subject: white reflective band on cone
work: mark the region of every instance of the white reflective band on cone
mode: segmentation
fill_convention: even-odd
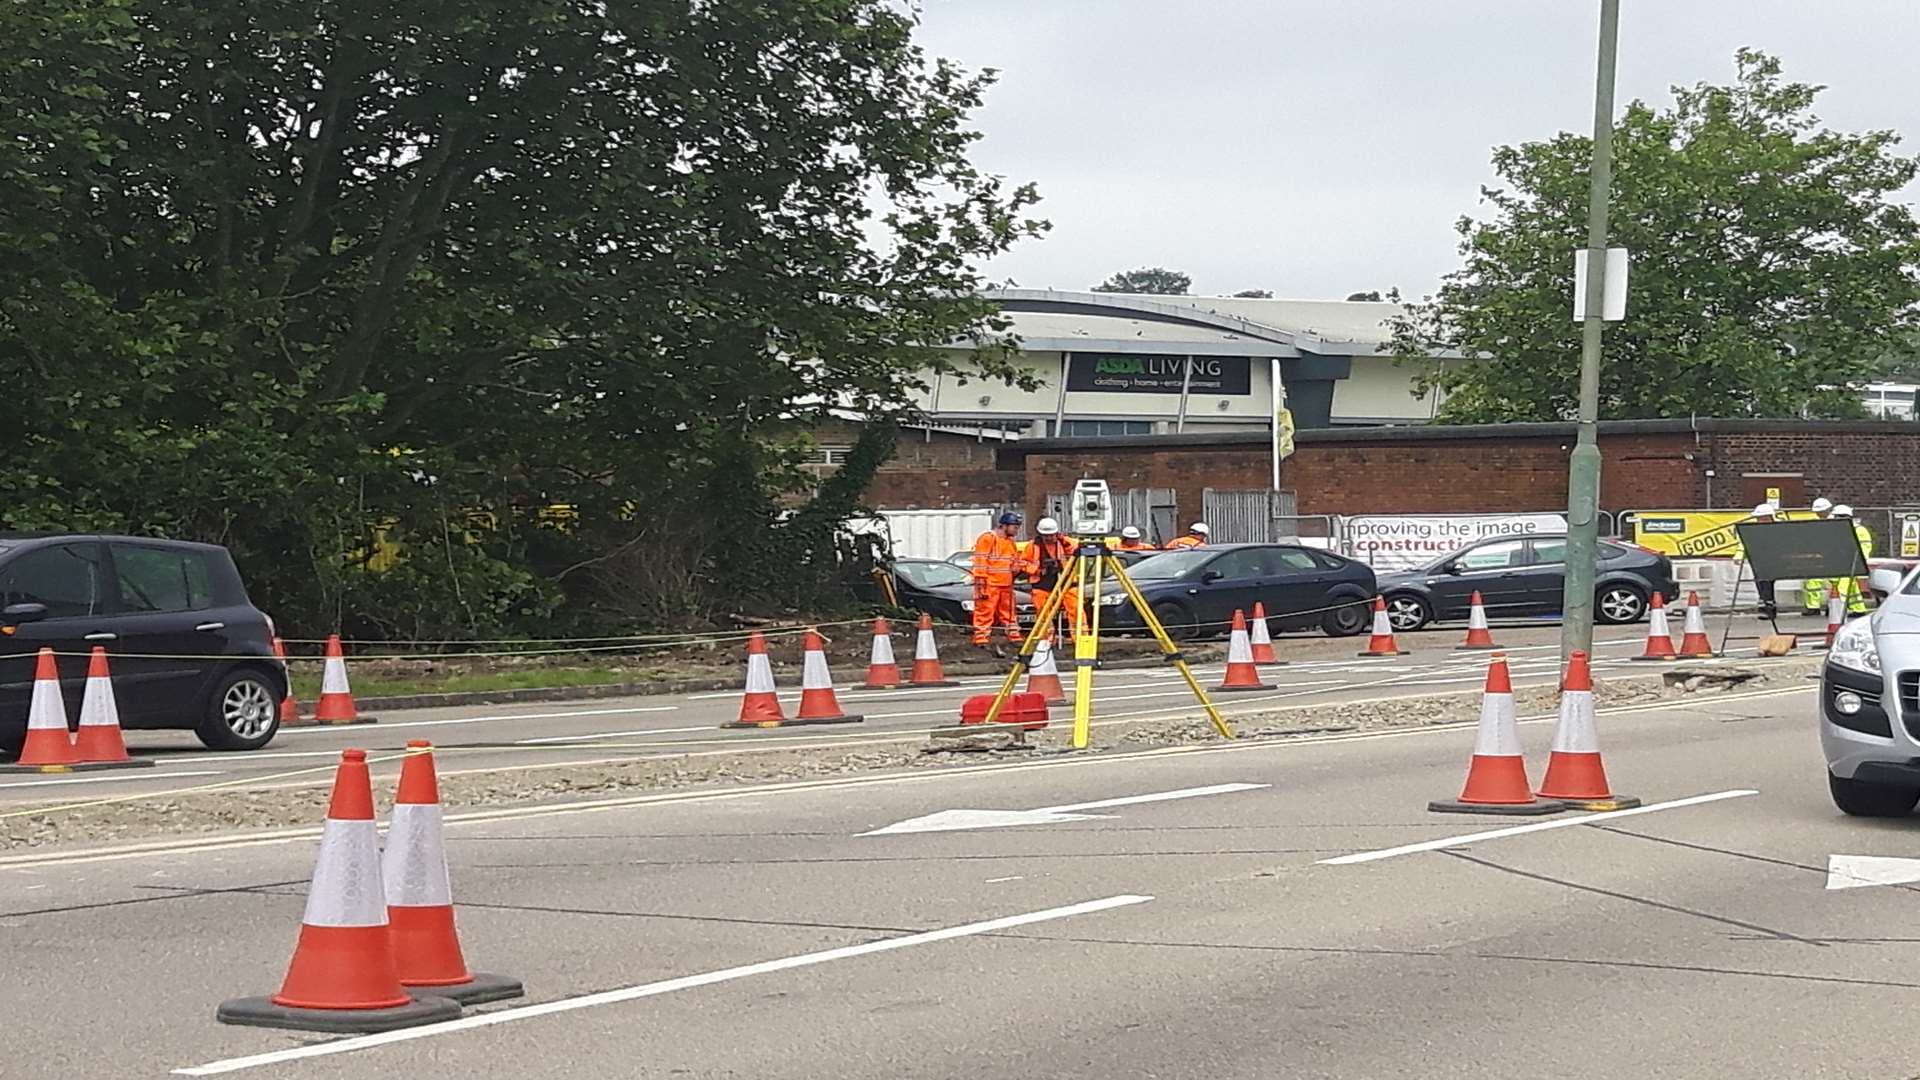
[[[1523,752],[1519,741],[1514,700],[1511,694],[1488,694],[1484,696],[1474,752],[1474,756],[1521,756]]]
[[[381,863],[386,905],[398,907],[434,907],[451,905],[452,899],[442,831],[442,807],[437,804],[398,803],[393,806],[386,848]]]
[[[386,898],[382,884],[378,838],[373,820],[325,820],[303,921],[307,925],[325,927],[370,927],[387,925]]]
[[[831,689],[831,679],[824,651],[810,650],[804,655],[802,689]]]
[[[876,635],[873,640],[871,659],[871,665],[887,665],[894,664],[895,660],[890,637],[885,635]]]
[[[915,660],[931,660],[937,658],[937,651],[934,633],[930,628],[919,632],[916,644]]]
[[[1470,613],[1469,629],[1475,629],[1484,630],[1489,628],[1485,611],[1482,605],[1476,604],[1472,606]]]
[[[344,694],[350,693],[349,684],[344,659],[337,657],[326,659],[324,666],[321,693],[325,695]]]
[[[1250,645],[1246,633],[1242,631],[1235,631],[1231,634],[1228,658],[1228,664],[1252,664],[1252,657]]]
[[[776,689],[769,661],[766,654],[749,654],[745,689],[749,693],[773,693]]]
[[[1385,611],[1377,610],[1374,615],[1371,633],[1377,637],[1383,637],[1391,634],[1391,627],[1388,615]]]
[[[1689,635],[1696,634],[1705,635],[1704,621],[1701,609],[1698,605],[1690,603],[1687,610],[1684,626],[1684,632]]]
[[[110,679],[89,677],[86,684],[79,721],[80,726],[119,726],[117,703],[112,692]]]
[[[1665,608],[1656,608],[1651,612],[1649,634],[1649,638],[1671,638],[1671,633]]]
[[[1558,753],[1596,753],[1598,750],[1592,691],[1563,691],[1559,716],[1551,749]]]
[[[64,731],[66,727],[66,716],[63,697],[58,680],[36,680],[33,684],[30,706],[28,727],[40,729],[60,729]]]
[[[1030,669],[1033,674],[1044,675],[1058,675],[1057,669],[1050,641],[1044,638],[1036,645],[1035,654],[1036,658]]]

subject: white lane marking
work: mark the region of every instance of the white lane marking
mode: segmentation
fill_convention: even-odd
[[[1039,808],[1039,812],[1068,813],[1119,806],[1167,801],[1269,788],[1270,784],[1239,782],[1227,783],[1115,798],[1091,802]]]
[[[641,729],[516,740],[515,745],[532,745],[573,743],[622,737],[674,734],[709,731],[713,730],[713,724],[685,727],[665,729]]]
[[[429,1025],[302,1046],[173,1070],[176,1075],[210,1076],[302,1059],[343,1053],[629,1001],[830,962],[984,934],[1150,902],[1154,898],[1142,895],[1120,895],[1071,905],[804,954],[560,1000],[478,1014]]]
[[[136,778],[123,775],[91,776],[6,782],[0,784],[0,789],[111,782],[123,782]],[[223,775],[222,771],[159,771],[142,774],[143,778],[169,780],[179,778]]]
[[[1829,857],[1826,890],[1836,890],[1875,886],[1897,885],[1920,881],[1920,860],[1906,858],[1834,854]]]
[[[1174,800],[1268,788],[1267,784],[1236,782],[1108,799],[1085,803],[1038,808],[1031,810],[976,809],[967,808],[946,810],[896,823],[857,835],[868,836],[953,831],[1049,824],[1086,820],[1107,815],[1088,815],[1079,811]]]
[[[430,720],[395,722],[381,721],[374,730],[454,725],[521,720],[534,720],[677,711],[678,705],[644,706],[542,713],[491,715]],[[280,734],[285,735],[335,734],[360,730],[353,727],[317,725],[281,729]]]
[[[1735,798],[1757,795],[1757,791],[1749,789],[1735,789],[1621,810],[1591,814],[1433,840],[1391,848],[1345,855],[1317,861],[1319,865],[1349,865],[1376,861],[1398,856],[1461,846],[1479,841],[1589,824],[1596,822],[1703,804]]]
[[[1004,883],[1024,880],[1024,876],[1011,876],[991,879],[988,879],[983,883],[990,884]]]

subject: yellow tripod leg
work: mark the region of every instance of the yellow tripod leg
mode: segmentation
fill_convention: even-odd
[[[1053,616],[1060,606],[1065,590],[1056,588],[1049,595],[1047,600],[1036,613],[1035,632],[1024,638],[1016,659],[999,689],[983,723],[990,724],[997,722],[1008,697],[1016,691],[1020,674],[1027,666],[1024,662],[1035,650],[1041,630]],[[1072,561],[1062,569],[1063,579],[1067,570],[1072,568]]]
[[[1076,663],[1075,680],[1074,721],[1071,745],[1076,749],[1086,749],[1090,741],[1090,723],[1093,695],[1093,674],[1097,660],[1100,605],[1098,601],[1106,557],[1096,556],[1088,560],[1080,560],[1076,577],[1077,594],[1084,606],[1086,596],[1095,598],[1092,617],[1086,617],[1083,612],[1075,621],[1077,628],[1074,654]],[[1092,562],[1092,588],[1087,588],[1087,564]]]
[[[1167,656],[1178,657],[1180,651],[1122,566],[1116,565],[1113,573]],[[1221,736],[1230,739],[1235,738],[1235,733],[1199,684],[1184,659],[1176,658],[1173,663]]]

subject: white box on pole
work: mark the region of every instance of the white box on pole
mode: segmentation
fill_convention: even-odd
[[[1629,265],[1628,250],[1623,248],[1608,248],[1606,258],[1602,318],[1606,321],[1621,321],[1625,318]],[[1576,322],[1584,321],[1586,316],[1587,276],[1588,250],[1583,248],[1575,251],[1575,269],[1573,295],[1573,317]]]

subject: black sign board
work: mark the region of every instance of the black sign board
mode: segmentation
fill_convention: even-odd
[[[1741,523],[1735,526],[1756,579],[1767,581],[1865,576],[1868,569],[1851,521],[1846,519]]]
[[[1176,394],[1181,392],[1187,356],[1172,356],[1074,353],[1069,367],[1066,390],[1080,392],[1161,393]],[[1189,391],[1191,395],[1247,395],[1251,393],[1250,358],[1199,356],[1190,358],[1193,366]]]

